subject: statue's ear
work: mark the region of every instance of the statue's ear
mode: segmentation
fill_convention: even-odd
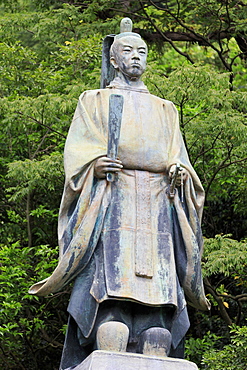
[[[118,71],[119,67],[114,57],[111,57],[110,60],[111,65],[116,69],[117,69]]]

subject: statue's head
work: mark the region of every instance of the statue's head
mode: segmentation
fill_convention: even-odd
[[[132,22],[129,18],[125,18],[121,21],[120,28],[120,34],[116,35],[113,43],[110,50],[110,59],[111,63],[116,70],[121,73],[126,77],[130,79],[139,79],[145,70],[146,66],[147,52],[147,47],[146,43],[142,40],[139,34],[132,32]]]
[[[121,21],[120,28],[120,34],[115,35],[113,39],[111,35],[110,35],[105,38],[105,51],[103,48],[103,58],[102,69],[106,76],[105,80],[109,82],[111,73],[109,73],[110,69],[107,66],[107,48],[110,43],[110,47],[108,53],[108,63],[117,71],[118,75],[122,75],[126,78],[130,80],[139,80],[145,70],[146,66],[146,62],[148,49],[146,43],[144,42],[139,34],[132,32],[132,22],[130,18],[125,18]],[[104,75],[102,79],[103,83],[102,86],[104,87],[108,84],[104,80]],[[105,62],[105,68],[104,65],[104,60]]]
[[[147,52],[147,47],[145,42],[139,37],[129,34],[115,39],[110,51],[110,59],[111,63],[115,69],[119,72],[123,74],[130,79],[139,79],[145,70],[146,66]]]

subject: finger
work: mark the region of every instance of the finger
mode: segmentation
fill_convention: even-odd
[[[119,171],[124,167],[121,165],[113,163],[108,163],[110,164],[105,164],[98,166],[97,167],[97,171],[106,172],[109,170],[114,171]]]
[[[117,164],[122,165],[122,161],[118,160],[119,159],[114,159],[106,157],[102,157],[98,159],[98,163],[100,163],[100,165],[104,164],[104,163],[108,165],[112,163],[116,163]]]
[[[111,162],[115,163],[122,164],[122,161],[119,159],[114,159],[108,158]]]
[[[108,166],[110,167],[122,169],[123,167],[123,165],[119,163],[109,163]]]
[[[174,175],[174,171],[170,171],[169,174],[169,178],[172,179]]]
[[[185,170],[183,170],[181,176],[182,174],[183,179],[186,179],[188,175],[188,172]]]
[[[105,157],[100,157],[99,159],[98,157],[97,163],[99,163],[101,165],[105,163],[107,163],[107,164],[113,161],[111,158]]]
[[[176,181],[176,186],[181,186],[182,182],[184,182],[187,178],[188,174],[189,173],[185,170],[181,172],[178,177]]]
[[[117,173],[115,172],[120,172],[122,168],[112,167],[106,167],[102,168],[101,172],[104,173],[110,172]]]

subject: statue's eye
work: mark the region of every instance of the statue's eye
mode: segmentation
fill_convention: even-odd
[[[146,53],[145,49],[140,49],[139,52],[139,54],[143,55],[147,54]]]
[[[131,52],[131,48],[130,47],[126,47],[122,50],[126,52]]]

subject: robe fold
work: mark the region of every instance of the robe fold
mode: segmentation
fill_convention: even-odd
[[[64,159],[66,180],[60,209],[58,231],[60,250],[60,257],[58,266],[49,278],[32,286],[29,293],[43,296],[57,291],[77,276],[68,309],[85,337],[90,336],[100,302],[108,299],[127,300],[150,306],[160,306],[171,305],[175,307],[173,331],[175,348],[189,327],[181,325],[181,319],[187,302],[202,311],[210,308],[204,293],[200,264],[203,244],[200,225],[204,200],[204,192],[199,179],[190,163],[179,127],[178,113],[172,102],[151,95],[146,88],[133,89],[115,79],[108,88],[84,92],[80,97],[66,141]],[[109,97],[111,93],[123,95],[124,103],[118,154],[123,164],[123,169],[112,184],[94,177],[94,163],[97,158],[106,155],[107,147],[109,104]],[[190,174],[184,185],[184,201],[181,203],[180,190],[176,191],[174,200],[169,199],[168,194],[169,186],[168,173],[170,166],[179,162]]]

